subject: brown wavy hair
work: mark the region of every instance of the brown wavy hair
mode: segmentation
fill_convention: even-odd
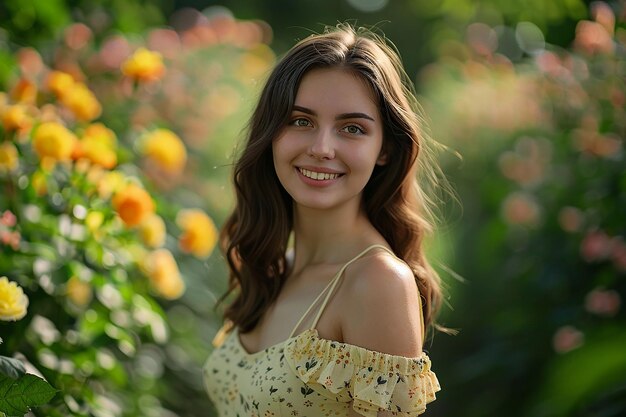
[[[276,177],[272,155],[272,143],[288,123],[299,85],[304,75],[313,69],[337,67],[351,70],[370,85],[377,99],[383,121],[383,149],[389,162],[381,166],[377,165],[363,192],[364,207],[369,220],[384,238],[397,256],[405,261],[413,271],[422,299],[424,321],[427,329],[433,323],[441,301],[440,278],[424,257],[423,236],[433,231],[432,203],[418,184],[418,177],[435,179],[433,165],[429,158],[424,135],[420,128],[420,111],[411,82],[393,45],[370,30],[341,24],[303,39],[282,57],[268,77],[248,126],[248,136],[243,149],[234,166],[234,186],[236,194],[236,207],[221,230],[220,243],[230,269],[228,289],[218,301],[218,305],[234,292],[236,297],[225,310],[224,317],[244,333],[253,329],[267,309],[276,299],[289,273],[285,256],[293,224],[292,199]]]

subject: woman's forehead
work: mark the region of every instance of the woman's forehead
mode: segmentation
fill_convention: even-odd
[[[294,105],[318,111],[344,110],[346,112],[366,112],[378,114],[378,107],[373,90],[367,81],[355,71],[340,67],[320,68],[312,69],[304,75],[297,89]]]

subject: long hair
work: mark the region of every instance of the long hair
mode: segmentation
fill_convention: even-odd
[[[432,205],[418,183],[418,177],[432,177],[432,164],[423,163],[426,149],[420,125],[419,108],[412,85],[393,46],[378,35],[366,29],[341,24],[320,34],[312,35],[296,44],[279,62],[269,75],[249,124],[247,140],[234,168],[234,186],[236,194],[236,207],[222,229],[220,237],[221,248],[229,264],[230,272],[228,290],[218,301],[218,306],[233,290],[236,296],[224,313],[224,317],[245,332],[252,330],[278,295],[289,273],[285,255],[293,226],[292,199],[283,188],[275,172],[272,155],[272,143],[288,123],[300,82],[306,73],[317,68],[341,68],[350,70],[370,85],[378,103],[383,123],[383,147],[388,163],[376,166],[363,192],[363,203],[369,220],[384,238],[397,256],[405,261],[413,271],[422,299],[424,321],[427,328],[432,325],[441,302],[440,279],[425,257],[423,247],[424,235],[433,231]]]

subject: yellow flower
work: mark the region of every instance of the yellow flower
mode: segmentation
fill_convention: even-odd
[[[150,214],[154,212],[155,208],[154,202],[146,190],[134,184],[129,184],[114,195],[112,202],[114,208],[127,227],[132,227],[138,225]]]
[[[39,125],[36,129],[33,138],[33,145],[36,152],[42,160],[46,157],[56,161],[63,161],[70,160],[77,139],[73,133],[61,124],[56,122],[46,122]]]
[[[8,105],[8,100],[9,102],[8,95],[4,92],[0,91],[0,115],[3,114],[4,111]]]
[[[152,214],[142,221],[140,225],[140,234],[143,241],[148,247],[156,248],[161,246],[164,244],[166,235],[166,227],[162,218],[156,214]]]
[[[84,158],[96,165],[102,166],[103,168],[110,169],[114,167],[117,163],[117,155],[114,149],[98,139],[91,137],[87,137],[78,142],[72,155],[72,159],[77,159]]]
[[[21,78],[11,91],[11,97],[16,101],[21,103],[34,104],[36,100],[37,94],[37,88],[35,84],[31,81],[25,78]]]
[[[18,165],[18,153],[16,147],[11,143],[7,141],[0,144],[0,172],[12,171],[16,169]]]
[[[93,295],[93,291],[91,286],[89,283],[82,281],[77,277],[73,276],[68,281],[66,285],[66,294],[69,300],[74,304],[79,307],[84,307],[90,303],[92,299]]]
[[[60,101],[73,112],[77,119],[84,121],[89,121],[99,117],[102,111],[102,108],[95,96],[84,83],[74,83],[69,89],[60,96]]]
[[[58,97],[62,96],[72,88],[75,82],[73,77],[69,74],[64,72],[58,71],[53,71],[48,75],[46,84],[49,90],[50,90]]]
[[[93,233],[97,232],[99,228],[102,224],[104,219],[104,214],[99,211],[89,211],[85,219],[85,224],[89,230],[89,231]]]
[[[111,129],[107,128],[104,124],[100,123],[95,123],[88,125],[84,132],[83,139],[93,139],[103,143],[111,148],[115,148],[117,141],[116,135]]]
[[[98,195],[105,200],[125,186],[126,179],[123,173],[118,171],[114,171],[103,173],[102,169],[98,166],[94,166],[88,173],[88,179],[92,180],[96,185],[98,191]]]
[[[115,151],[116,139],[115,133],[111,130],[107,128],[101,123],[96,123],[88,126],[85,130],[82,140],[78,142],[71,158],[78,160],[84,158],[88,160],[92,163],[103,167],[107,169],[113,168],[117,163],[117,155]]]
[[[161,53],[150,51],[144,48],[139,48],[134,54],[123,63],[121,69],[123,74],[140,82],[148,82],[161,79],[165,72],[165,67],[163,63]]]
[[[185,284],[181,277],[176,261],[170,251],[162,248],[149,253],[141,266],[155,291],[163,297],[167,299],[175,299],[181,296],[184,292],[185,288]]]
[[[7,277],[0,277],[0,320],[7,321],[16,321],[22,318],[26,315],[29,302],[28,298],[23,291],[15,282],[9,281]]]
[[[32,186],[38,196],[44,196],[47,192],[47,184],[46,175],[41,171],[35,171],[32,176],[31,180]]]
[[[144,137],[142,145],[142,153],[164,170],[171,173],[176,173],[181,171],[184,167],[187,157],[186,149],[181,139],[175,134],[169,130],[165,129],[157,129]]]
[[[190,253],[198,257],[208,257],[211,253],[217,243],[218,233],[215,225],[211,218],[202,211],[197,209],[186,209],[179,212],[176,219],[176,222],[183,232],[179,239],[180,248],[185,252]]]
[[[27,109],[25,105],[17,104],[15,105],[7,106],[4,111],[2,115],[2,122],[6,131],[22,131],[27,130],[33,125],[32,117],[27,113]]]

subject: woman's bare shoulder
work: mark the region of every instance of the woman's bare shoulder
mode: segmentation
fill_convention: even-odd
[[[419,294],[414,275],[408,265],[394,256],[383,250],[377,250],[360,259],[345,270],[346,288],[343,305],[345,310],[341,320],[342,333],[344,342],[385,353],[410,357],[420,356],[422,343]]]

